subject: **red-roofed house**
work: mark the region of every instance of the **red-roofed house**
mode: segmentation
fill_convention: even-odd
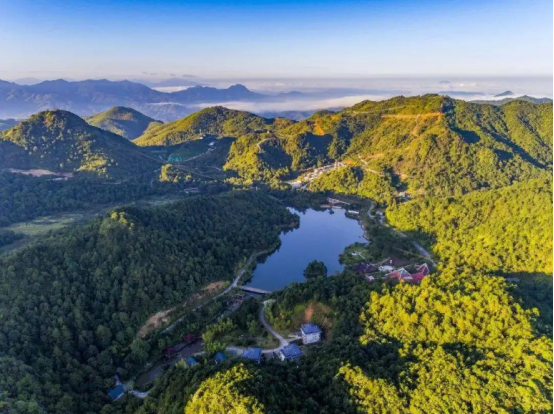
[[[424,264],[415,266],[416,270],[416,273],[412,274],[412,276],[416,282],[417,283],[419,283],[422,279],[428,275],[429,275],[430,271],[428,266],[425,262]]]
[[[410,273],[403,268],[399,268],[391,272],[386,275],[386,278],[390,279],[403,280],[411,280],[412,276]]]

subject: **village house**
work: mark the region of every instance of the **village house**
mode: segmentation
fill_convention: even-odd
[[[226,355],[222,352],[220,351],[216,353],[214,359],[217,364],[218,364],[228,359]]]
[[[303,344],[308,344],[318,342],[321,340],[321,335],[322,331],[318,326],[313,323],[309,323],[301,325],[301,330],[302,340]]]
[[[193,356],[189,356],[186,360],[185,362],[188,367],[191,367],[199,363],[197,361]]]
[[[404,280],[411,280],[412,276],[408,271],[403,268],[399,268],[387,274],[385,277],[389,279]]]
[[[245,349],[242,355],[242,357],[256,362],[259,364],[261,361],[262,353],[262,349],[260,348],[249,348]]]
[[[374,282],[376,280],[374,276],[370,275],[365,275],[364,277],[366,281],[370,282]]]
[[[293,343],[293,344],[288,345],[283,347],[279,352],[279,357],[282,361],[289,360],[294,360],[298,358],[302,355],[302,353],[298,345]]]
[[[108,393],[109,397],[114,401],[118,400],[119,399],[124,395],[125,391],[124,386],[121,384],[120,384],[115,387],[111,389]]]

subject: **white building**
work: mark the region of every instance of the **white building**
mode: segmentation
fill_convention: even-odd
[[[318,326],[312,323],[308,323],[310,324],[305,324],[301,325],[301,331],[303,344],[308,344],[318,342],[321,340],[321,335],[322,331]]]

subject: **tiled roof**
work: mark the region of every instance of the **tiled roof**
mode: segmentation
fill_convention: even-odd
[[[281,352],[283,356],[287,359],[293,359],[298,357],[302,355],[302,353],[299,347],[295,344],[291,344],[282,348],[280,352]]]
[[[109,393],[108,393],[111,398],[115,400],[119,398],[123,395],[125,391],[123,385],[119,384],[121,385],[118,385],[114,388],[109,391]]]
[[[315,334],[320,333],[322,332],[320,328],[316,325],[313,323],[307,323],[309,324],[305,324],[301,325],[301,330],[304,334],[308,335],[309,334]]]
[[[260,348],[247,348],[243,353],[243,357],[251,360],[258,361],[261,359],[262,349]]]

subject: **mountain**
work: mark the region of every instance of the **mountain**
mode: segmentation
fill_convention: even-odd
[[[254,101],[264,99],[266,95],[259,94],[251,91],[243,85],[237,84],[225,89],[221,89],[205,86],[196,86],[180,91],[171,93],[171,98],[180,103],[207,103],[237,101],[245,101],[243,100]]]
[[[116,106],[107,111],[85,118],[88,124],[122,136],[128,139],[134,139],[141,135],[148,129],[163,123],[151,118],[131,108],[120,107]]]
[[[193,140],[205,135],[212,135],[218,137],[236,137],[251,134],[262,134],[277,127],[282,127],[293,124],[293,121],[282,119],[267,119],[247,112],[228,109],[220,106],[216,106],[199,111],[185,118],[158,126],[151,129],[134,141],[139,146],[157,145],[173,145]]]
[[[512,96],[515,94],[511,91],[507,90],[508,91],[505,91],[501,93],[494,95],[494,97],[503,97]]]
[[[0,80],[0,118],[26,118],[32,114],[43,110],[58,109],[68,110],[81,116],[87,116],[100,112],[105,111],[114,106],[125,106],[142,112],[156,119],[161,118],[157,116],[158,112],[166,113],[168,109],[164,108],[164,104],[173,105],[178,105],[265,99],[266,96],[250,91],[242,85],[234,85],[226,89],[198,86],[177,92],[169,93],[161,92],[139,83],[127,81],[89,80],[71,82],[60,79],[29,85],[21,85]],[[191,113],[191,109],[185,108],[177,115],[181,116]]]
[[[201,83],[185,78],[180,78],[174,77],[176,78],[171,78],[163,80],[158,80],[154,81],[150,80],[143,80],[139,79],[137,82],[145,85],[152,88],[163,88],[180,87],[184,87],[199,86]]]
[[[548,103],[552,103],[553,101],[552,99],[544,97],[542,98],[537,98],[525,95],[518,97],[514,98],[508,97],[503,99],[497,100],[475,100],[470,102],[475,103],[482,104],[499,105],[503,105],[515,101],[522,101],[534,103],[539,104]]]
[[[19,121],[18,121],[14,119],[0,119],[0,131],[8,129],[16,125]]]
[[[46,169],[56,172],[90,172],[96,175],[110,177],[120,177],[151,172],[158,166],[158,162],[149,158],[135,144],[120,136],[89,125],[81,117],[66,111],[57,110],[42,112],[33,116],[10,129],[0,133],[0,167],[5,168],[32,169]]]
[[[365,101],[336,113],[321,111],[300,122],[264,119],[248,113],[220,108],[212,108],[193,114],[186,118],[154,128],[135,141],[139,145],[168,145],[192,140],[204,133],[238,138],[230,148],[225,168],[248,180],[266,180],[270,177],[284,179],[305,169],[339,160],[347,162],[355,181],[352,188],[363,185],[365,195],[389,186],[415,194],[455,195],[481,188],[499,188],[517,181],[535,177],[542,171],[552,167],[552,104],[537,104],[521,101],[516,101],[500,106],[476,104],[437,95],[427,95],[415,97],[398,97],[379,102]],[[340,183],[342,179],[338,178],[328,182]]]

